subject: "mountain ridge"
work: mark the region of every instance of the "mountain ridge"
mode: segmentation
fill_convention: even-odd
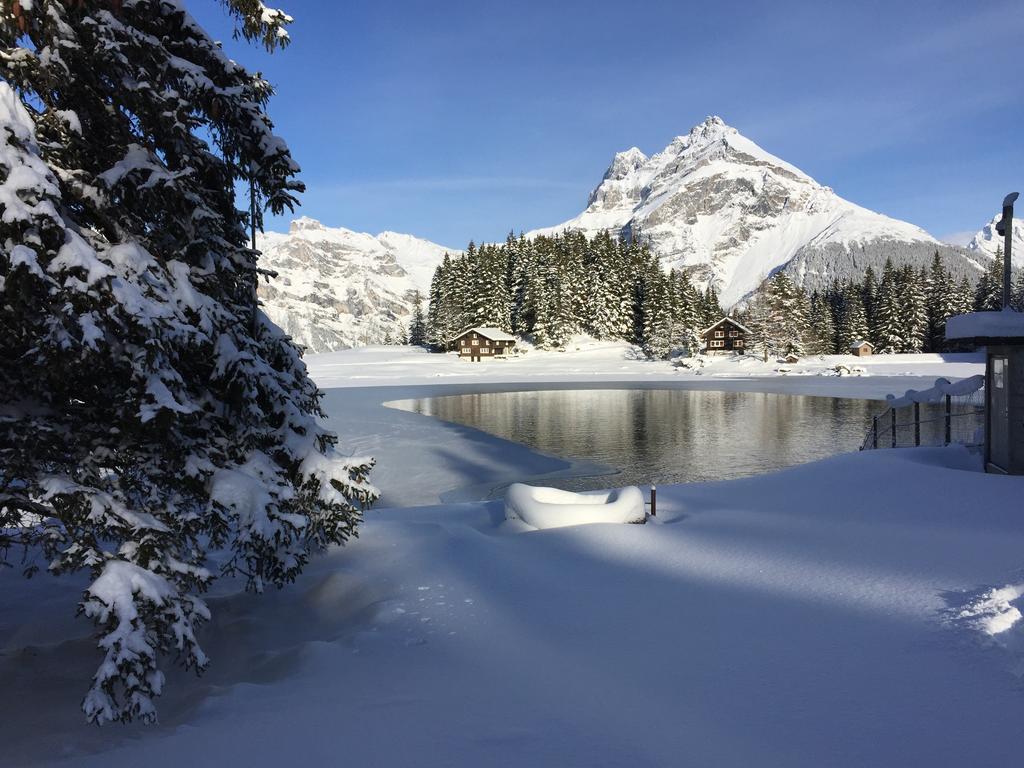
[[[916,262],[930,260],[936,249],[956,273],[979,274],[982,266],[967,250],[944,244],[920,227],[870,210],[842,198],[798,168],[762,148],[717,116],[710,116],[685,135],[676,136],[662,151],[649,156],[635,147],[616,154],[582,213],[558,225],[530,231],[527,237],[574,229],[592,235],[606,229],[627,237],[646,236],[665,267],[686,270],[700,283],[714,283],[725,307],[742,301],[773,273],[781,269],[792,273],[810,289],[821,287],[833,278],[858,277],[852,272],[883,263],[886,255]],[[829,259],[838,258],[842,269],[829,269]]]

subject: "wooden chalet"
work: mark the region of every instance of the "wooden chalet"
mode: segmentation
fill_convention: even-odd
[[[873,354],[874,350],[874,346],[868,341],[861,340],[853,343],[850,347],[850,354],[860,357],[869,356]]]
[[[452,339],[451,346],[463,358],[478,362],[484,358],[493,357],[504,357],[515,345],[516,341],[515,337],[497,328],[489,327],[474,327],[462,331]]]
[[[725,317],[720,320],[705,330],[701,331],[701,335],[704,341],[704,353],[711,354],[726,352],[737,352],[744,353],[746,349],[747,336],[751,331],[731,317]]]

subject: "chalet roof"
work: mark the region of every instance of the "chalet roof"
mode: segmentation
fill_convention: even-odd
[[[870,341],[864,340],[858,340],[851,343],[849,349],[858,349],[865,346],[870,346],[873,350],[874,346]]]
[[[517,342],[516,338],[498,328],[492,327],[482,327],[478,326],[464,329],[453,336],[453,340],[461,337],[470,332],[475,332],[481,336],[493,341],[508,341]]]
[[[731,323],[741,330],[747,333],[751,333],[751,331],[734,318],[730,316],[722,318],[707,328],[701,331],[700,334],[702,335],[707,333],[723,323],[727,321]]]

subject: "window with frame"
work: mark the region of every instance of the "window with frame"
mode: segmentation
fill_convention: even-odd
[[[725,336],[725,331],[723,330],[718,330],[714,332],[715,338],[724,338]]]
[[[474,339],[473,341],[472,339],[472,345],[475,346],[479,346],[480,342],[478,339]]]
[[[471,348],[466,346],[463,346],[461,350],[462,353],[467,353],[471,352]]]
[[[713,340],[710,342],[710,346],[714,348],[720,348],[724,346],[724,341],[720,340]]]
[[[735,330],[730,330],[729,333],[729,337],[731,338],[735,338],[739,336],[739,332]]]
[[[742,347],[744,346],[744,342],[742,339],[738,339],[733,342],[734,347]]]
[[[483,354],[490,354],[490,349],[487,347],[481,347],[480,349],[480,353]]]

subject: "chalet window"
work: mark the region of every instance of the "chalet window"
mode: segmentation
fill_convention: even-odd
[[[730,330],[729,333],[729,337],[731,338],[735,338],[739,336],[739,335],[738,331],[734,330]]]
[[[463,348],[462,346],[461,352],[464,354],[470,353],[472,348],[464,346]]]
[[[472,345],[475,346],[479,346],[480,343],[478,339],[474,339],[472,342]]]
[[[487,347],[482,347],[480,350],[481,354],[490,354],[490,349]]]
[[[744,346],[744,341],[741,339],[737,339],[733,342],[733,346],[738,348]]]
[[[710,347],[723,347],[725,342],[721,340],[712,340],[710,343]]]
[[[722,330],[717,330],[719,331],[715,331],[715,338],[724,338],[726,333]]]

